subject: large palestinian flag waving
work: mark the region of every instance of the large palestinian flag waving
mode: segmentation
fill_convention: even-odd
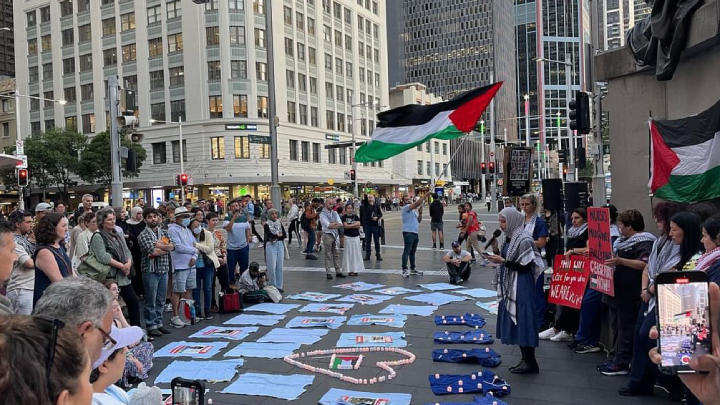
[[[356,152],[355,157],[357,162],[370,162],[382,160],[392,157],[425,142],[431,138],[446,139],[451,139],[459,137],[471,131],[475,126],[492,99],[503,83],[499,82],[494,84],[473,90],[463,94],[449,101],[426,106],[422,105],[408,105],[400,107],[378,114],[378,121],[377,127],[373,132],[370,141],[360,147]]]
[[[720,101],[711,108],[697,115],[677,120],[650,120],[650,128],[652,141],[651,152],[651,176],[649,187],[656,196],[667,200],[679,202],[693,202],[720,197]]]

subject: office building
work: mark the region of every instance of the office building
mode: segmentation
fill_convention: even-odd
[[[13,0],[0,0],[0,76],[15,77],[15,55],[14,51],[13,20]]]
[[[419,82],[427,86],[427,91],[446,99],[492,82],[505,81],[495,98],[496,133],[500,140],[508,118],[516,116],[515,54],[513,34],[513,4],[502,0],[404,0],[395,2],[395,6],[388,9],[389,49],[398,49],[397,53],[389,53],[391,69],[398,69],[403,75],[392,79],[407,83]],[[463,139],[451,140],[451,150],[459,149],[457,156],[451,163],[453,180],[470,180],[475,186],[480,176],[480,164],[479,141],[468,140],[463,143]],[[515,139],[517,129],[513,126],[507,126],[509,139]],[[484,116],[489,133],[489,107]],[[397,32],[392,36],[393,30],[397,26]]]
[[[649,15],[651,7],[646,4],[644,0],[601,0],[597,2],[599,23],[599,38],[600,50],[604,51],[625,46],[626,35],[629,29],[633,27],[637,22]]]
[[[68,100],[66,105],[21,102],[20,133],[27,134],[44,130],[52,125],[73,127],[90,136],[108,128],[107,77],[118,76],[125,87],[137,93],[137,113],[147,157],[138,178],[125,179],[126,198],[168,199],[177,194],[174,179],[180,172],[181,151],[178,125],[158,121],[182,122],[184,171],[190,176],[191,198],[216,197],[223,200],[246,193],[264,197],[269,195],[270,175],[270,152],[268,124],[269,80],[268,40],[273,40],[275,98],[277,107],[279,176],[284,197],[315,195],[333,190],[314,186],[331,183],[352,191],[350,181],[344,177],[351,167],[350,149],[324,149],[327,144],[350,141],[353,130],[359,141],[367,140],[375,124],[374,106],[387,105],[388,89],[384,0],[335,1],[331,0],[272,1],[273,31],[271,37],[265,27],[266,0],[210,0],[202,6],[188,0],[32,0],[21,2],[15,12],[16,28],[15,45],[24,52],[18,60],[18,88],[25,94]],[[358,167],[359,180],[381,186],[392,184],[390,161]]]
[[[15,87],[15,80],[10,78],[1,80],[0,81],[0,152],[4,152],[8,147],[15,147],[16,136],[15,119],[15,102],[13,98]]]

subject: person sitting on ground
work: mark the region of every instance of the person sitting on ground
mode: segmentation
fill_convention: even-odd
[[[244,301],[248,303],[260,303],[270,301],[269,294],[263,289],[267,284],[267,276],[266,272],[261,272],[257,262],[251,262],[248,269],[241,275],[239,283],[239,291],[243,296]]]
[[[91,403],[92,389],[89,380],[91,369],[91,362],[85,347],[75,328],[65,326],[63,322],[52,318],[23,316],[0,316],[0,400],[4,405],[51,404],[70,404],[87,405]]]
[[[448,272],[450,279],[450,284],[456,285],[461,283],[469,278],[471,270],[471,256],[469,252],[463,249],[457,241],[452,241],[452,250],[448,251],[446,255],[441,259],[446,263]]]
[[[123,375],[126,361],[126,357],[129,351],[128,346],[135,344],[138,340],[142,338],[143,332],[139,327],[117,328],[113,326],[110,335],[116,343],[110,349],[104,350],[99,360],[100,365],[94,369],[90,375],[89,381],[92,383],[93,395],[92,401],[93,405],[128,405],[130,401],[126,392],[115,384]]]

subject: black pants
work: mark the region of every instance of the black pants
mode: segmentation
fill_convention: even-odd
[[[563,330],[571,334],[575,334],[578,330],[580,318],[580,310],[573,308],[560,305],[557,305],[556,321],[555,322],[554,328],[558,330]]]
[[[133,287],[136,294],[144,296],[145,294],[144,286],[140,267],[139,265],[135,267],[135,273],[131,280],[131,284]],[[139,259],[137,263],[140,263]]]
[[[215,297],[215,287],[216,285],[215,280],[219,280],[220,285],[223,292],[227,292],[230,287],[229,278],[228,268],[226,264],[224,264],[219,267],[216,270],[212,285],[212,306],[218,306]]]
[[[130,284],[122,287],[119,287],[120,291],[119,293],[122,298],[127,306],[128,314],[128,321],[131,326],[135,326],[142,327],[140,317],[140,311],[138,299],[132,284]]]
[[[465,232],[461,232],[458,237],[457,241],[460,246],[463,246],[464,243],[467,238],[469,237],[467,233]],[[470,253],[473,260],[475,260],[475,252],[474,254],[475,249],[470,249]]]
[[[632,359],[634,338],[635,334],[635,328],[640,308],[641,300],[636,302],[624,303],[618,303],[610,307],[610,311],[614,313],[617,320],[617,333],[615,341],[613,363],[620,365],[629,365]]]
[[[457,278],[461,278],[464,282],[469,278],[471,270],[469,262],[461,262],[459,266],[452,263],[447,263],[447,268],[449,276],[451,281]]]
[[[558,254],[562,254],[561,239],[559,235],[554,236],[547,237],[547,242],[545,247],[546,251],[546,256],[548,267],[552,268],[554,263],[555,256]]]
[[[290,246],[292,242],[293,235],[294,233],[297,237],[299,244],[301,240],[301,236],[299,230],[299,226],[298,219],[293,219],[290,223],[289,227],[288,228],[288,246]]]
[[[365,256],[368,257],[370,256],[371,248],[371,243],[374,239],[375,247],[375,251],[376,255],[380,255],[380,245],[379,241],[380,233],[380,227],[377,225],[373,225],[369,224],[364,226],[365,240]]]
[[[522,354],[522,358],[529,366],[533,366],[537,367],[538,365],[535,355],[535,347],[529,346],[520,346],[521,354]]]
[[[254,221],[250,221],[251,226],[252,234],[258,238],[259,243],[263,243],[264,240],[261,236],[257,231],[255,227],[255,221],[253,220]]]

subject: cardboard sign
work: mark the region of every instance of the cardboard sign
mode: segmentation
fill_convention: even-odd
[[[563,255],[557,255],[554,264],[554,269],[551,281],[548,302],[578,309],[582,306],[581,305],[588,279],[589,270],[587,257],[579,256],[572,256],[569,258]]]
[[[532,175],[532,160],[533,152],[532,148],[522,147],[511,147],[505,149],[505,157],[504,161],[505,167],[503,171],[504,183],[504,194],[510,196],[521,196],[529,192],[531,188]]]
[[[613,278],[614,268],[604,264],[606,260],[612,258],[612,242],[610,232],[610,214],[608,208],[592,207],[588,207],[588,239],[590,263],[590,287],[607,295],[614,296],[614,285]]]

